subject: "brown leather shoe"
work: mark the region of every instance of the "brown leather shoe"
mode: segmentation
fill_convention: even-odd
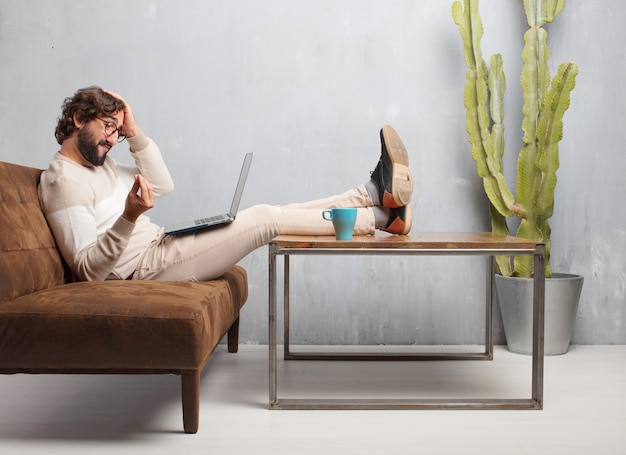
[[[391,210],[391,214],[386,226],[380,230],[394,234],[405,235],[409,233],[411,229],[412,223],[412,214],[410,206],[405,206],[397,208]]]
[[[390,126],[386,125],[380,130],[381,146],[381,156],[377,166],[371,175],[371,179],[374,181],[378,188],[380,196],[380,203],[383,207],[396,208],[408,205],[411,201],[413,186],[409,167],[407,150],[395,130]]]

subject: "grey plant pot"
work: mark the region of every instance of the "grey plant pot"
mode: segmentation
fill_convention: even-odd
[[[583,283],[583,276],[561,273],[553,273],[553,277],[545,280],[545,314],[544,351],[545,355],[558,355],[566,353],[569,347]],[[527,354],[532,354],[532,314],[533,280],[529,278],[515,278],[496,275],[495,279],[496,293],[500,308],[508,350],[516,353]]]

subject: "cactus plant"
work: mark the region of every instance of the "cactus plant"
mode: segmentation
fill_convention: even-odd
[[[548,65],[549,53],[545,24],[552,22],[565,6],[565,0],[522,0],[529,28],[524,35],[525,44],[522,51],[523,66],[520,81],[523,92],[523,142],[517,161],[516,195],[511,192],[503,174],[504,136],[503,118],[504,114],[503,101],[506,82],[500,53],[490,57],[490,69],[483,59],[480,44],[483,28],[478,9],[478,0],[464,0],[464,4],[457,0],[452,5],[452,16],[460,31],[464,46],[465,63],[468,68],[464,93],[467,129],[477,171],[489,200],[492,229],[494,233],[508,234],[507,217],[517,216],[521,220],[516,235],[546,243],[546,277],[551,277],[550,256],[550,226],[548,221],[553,212],[556,174],[559,164],[559,143],[563,134],[563,117],[570,104],[570,94],[574,87],[578,66],[572,62],[562,63],[552,81]],[[518,256],[513,261],[507,256],[499,256],[496,261],[500,274],[507,276],[531,277],[533,270],[532,257]]]

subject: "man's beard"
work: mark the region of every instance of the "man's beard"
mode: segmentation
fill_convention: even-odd
[[[94,166],[102,166],[106,159],[107,153],[100,157],[98,147],[100,145],[110,145],[105,142],[99,143],[94,141],[93,136],[87,128],[83,128],[78,131],[77,140],[78,149],[85,159]]]

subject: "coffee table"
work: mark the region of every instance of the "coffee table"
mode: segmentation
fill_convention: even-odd
[[[531,240],[482,232],[442,232],[438,233],[413,233],[408,236],[377,235],[373,236],[355,236],[351,241],[340,241],[331,236],[279,236],[272,240],[269,245],[269,409],[543,409],[543,400],[545,251],[545,244]],[[430,352],[418,353],[396,352],[373,353],[353,352],[291,352],[289,331],[290,269],[289,258],[296,255],[338,255],[461,256],[476,255],[487,257],[485,328],[484,353],[455,352],[437,353]],[[279,255],[284,257],[284,275],[282,292],[284,305],[284,360],[338,360],[342,361],[361,360],[381,361],[386,360],[493,360],[493,315],[495,259],[496,255],[534,255],[533,340],[531,383],[531,396],[526,399],[487,398],[483,399],[368,399],[320,399],[278,398],[277,350],[277,310],[279,287],[277,276],[277,264]]]

